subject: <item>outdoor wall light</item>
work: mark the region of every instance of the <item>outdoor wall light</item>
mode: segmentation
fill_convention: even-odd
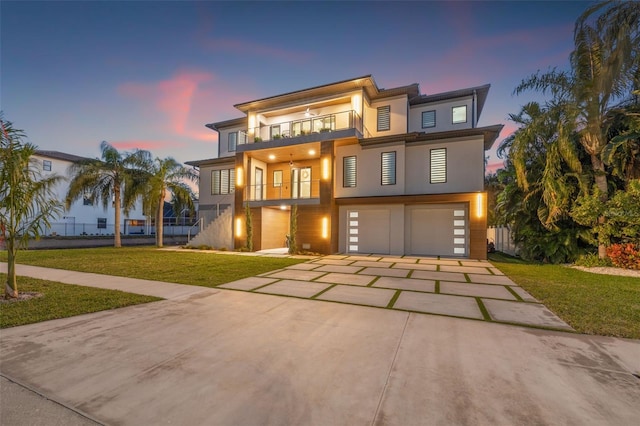
[[[323,158],[322,163],[322,178],[323,180],[327,180],[330,178],[329,159],[327,158]]]
[[[476,217],[478,218],[482,218],[483,216],[483,196],[482,192],[477,194],[476,203]]]
[[[241,167],[237,167],[236,170],[236,186],[241,187],[243,184],[243,168]]]
[[[316,154],[316,151],[312,149],[311,149],[308,151],[309,155],[313,155],[312,156]]]
[[[238,238],[242,236],[242,219],[240,218],[236,218],[235,228],[235,234]]]
[[[323,217],[322,220],[322,237],[323,239],[327,239],[329,235],[328,217]]]

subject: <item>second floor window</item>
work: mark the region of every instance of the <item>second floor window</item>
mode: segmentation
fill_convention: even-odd
[[[52,169],[52,162],[48,160],[43,160],[43,170],[46,171],[51,171]]]
[[[228,136],[228,151],[231,152],[236,151],[238,132],[230,132]]]
[[[381,154],[381,185],[396,185],[396,151],[390,152],[385,152]]]
[[[463,123],[467,121],[467,105],[464,105],[460,106],[452,107],[452,124]]]
[[[356,160],[356,156],[349,156],[343,158],[343,187],[347,188],[348,187],[356,187],[357,182],[356,178],[357,172],[356,168],[357,166]]]
[[[220,170],[212,170],[212,179],[211,183],[212,187],[211,191],[212,195],[221,195],[233,193],[235,189],[235,169],[224,169]]]
[[[430,111],[423,111],[422,114],[422,128],[431,128],[436,126],[436,113],[435,109]]]
[[[377,131],[385,131],[390,130],[390,107],[388,104],[387,106],[379,107],[377,109]]]

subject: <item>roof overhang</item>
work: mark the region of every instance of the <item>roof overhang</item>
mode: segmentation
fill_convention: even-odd
[[[365,138],[358,140],[362,147],[395,142],[402,141],[409,144],[414,143],[425,142],[475,136],[483,136],[484,150],[490,150],[495,141],[498,137],[504,125],[493,125],[491,126],[431,133],[417,132],[408,133],[404,135],[394,135],[370,138]]]
[[[486,83],[485,85],[462,89],[430,95],[422,95],[411,98],[409,102],[411,106],[416,105],[433,102],[471,96],[475,93],[477,97],[477,111],[478,117],[480,116],[483,108],[491,85]]]
[[[212,130],[217,131],[221,128],[227,127],[238,126],[245,126],[247,122],[247,117],[239,117],[241,118],[236,118],[218,122],[206,124],[204,126]]]
[[[55,159],[57,159],[72,162],[77,162],[91,160],[95,160],[87,157],[76,156],[78,155],[69,154],[57,151],[45,150],[36,150],[33,155]]]
[[[235,156],[231,156],[229,157],[213,158],[200,160],[186,161],[185,164],[196,167],[208,166],[223,165],[235,165]]]

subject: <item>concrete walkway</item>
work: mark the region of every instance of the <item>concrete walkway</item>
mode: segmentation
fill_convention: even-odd
[[[0,374],[14,383],[0,380],[3,406],[0,417],[1,425],[63,424],[67,414],[70,424],[91,424],[92,419],[102,424],[133,425],[169,424],[184,425],[504,425],[525,424],[636,425],[640,414],[640,380],[632,374],[640,374],[640,341],[589,336],[456,318],[255,293],[203,289],[198,293],[175,295],[174,299],[2,330],[0,345]],[[29,416],[6,409],[5,392],[15,392],[16,385],[25,392],[18,396]],[[39,423],[33,414],[55,400],[56,413]],[[40,394],[49,399],[36,403],[29,398]]]

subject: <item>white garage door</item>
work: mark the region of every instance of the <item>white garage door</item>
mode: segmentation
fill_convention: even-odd
[[[348,218],[347,243],[348,252],[353,253],[362,253],[389,254],[390,248],[390,211],[381,209],[379,210],[349,210],[347,213]]]
[[[405,213],[405,254],[418,255],[468,256],[468,226],[467,213],[464,205],[431,205],[429,206],[407,206]]]

